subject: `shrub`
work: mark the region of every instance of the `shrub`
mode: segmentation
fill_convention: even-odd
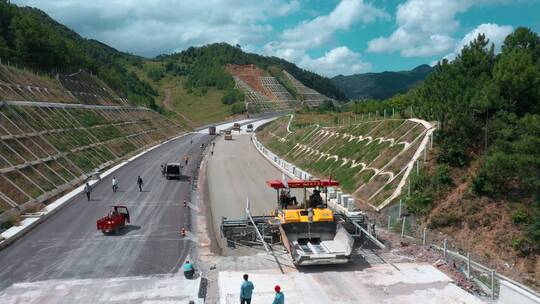
[[[522,206],[520,206],[513,211],[511,215],[512,220],[514,224],[519,225],[525,224],[529,223],[530,219],[530,215],[527,209]]]
[[[0,224],[0,229],[6,230],[14,226],[17,221],[17,217],[13,216],[11,217],[9,217],[5,222],[1,223]]]
[[[416,214],[426,215],[431,208],[432,198],[430,191],[414,191],[410,197],[406,198],[405,203],[407,208],[411,213]]]
[[[162,78],[164,77],[164,70],[162,66],[152,66],[151,68],[150,66],[146,72],[147,76],[154,81],[158,81]]]
[[[432,229],[441,228],[451,226],[455,226],[461,222],[460,218],[455,214],[451,212],[446,212],[448,213],[435,214],[437,215],[432,216],[428,225],[429,228]]]
[[[437,167],[435,173],[435,178],[439,185],[452,185],[452,180],[450,176],[450,170],[451,170],[450,166],[446,164],[442,164]]]
[[[229,88],[231,89],[227,89],[221,100],[223,104],[230,105],[244,100],[244,94],[240,91],[234,88]]]
[[[512,248],[517,251],[520,256],[527,256],[531,254],[534,251],[533,244],[526,239],[522,237],[516,236],[512,236],[511,243]]]
[[[532,242],[536,250],[540,250],[540,210],[536,210],[532,215],[530,219],[530,221],[526,228],[527,235]],[[538,208],[537,205],[536,208]]]
[[[237,102],[233,104],[230,110],[232,114],[237,114],[244,113],[246,111],[245,104],[242,102]]]

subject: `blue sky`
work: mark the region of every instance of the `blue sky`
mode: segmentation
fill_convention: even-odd
[[[293,62],[303,68],[331,77],[336,75],[411,69],[423,63],[432,64],[442,58],[453,58],[460,49],[480,33],[484,33],[499,48],[505,36],[518,26],[525,26],[540,33],[540,0],[380,0],[376,1],[358,0],[263,0],[94,0],[90,1],[68,0],[13,0],[12,3],[37,7],[85,37],[99,40],[120,50],[147,57],[179,51],[188,47],[223,41],[233,44],[239,44],[246,50],[266,55],[278,56]]]

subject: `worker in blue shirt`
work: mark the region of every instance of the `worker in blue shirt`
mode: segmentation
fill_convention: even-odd
[[[276,293],[275,295],[274,302],[273,300],[272,304],[284,304],[284,295],[281,291],[281,289],[279,285],[276,285],[274,289]]]
[[[188,279],[194,278],[193,277],[195,271],[193,265],[188,261],[187,260],[183,266],[184,276]]]
[[[252,294],[254,287],[253,283],[252,282],[248,280],[248,274],[244,274],[243,276],[244,282],[243,281],[241,285],[240,296],[240,303],[243,304],[250,304],[251,302]]]

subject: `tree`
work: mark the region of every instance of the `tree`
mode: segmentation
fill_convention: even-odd
[[[494,69],[493,79],[500,89],[501,95],[508,100],[511,104],[515,106],[517,111],[522,114],[532,111],[539,113],[540,109],[540,61],[535,61],[533,53],[530,49],[508,48],[501,55]]]
[[[506,37],[502,46],[502,52],[507,53],[513,50],[518,49],[527,50],[531,52],[534,56],[536,61],[540,56],[540,38],[537,33],[533,32],[528,28],[522,27],[518,27],[515,31]]]

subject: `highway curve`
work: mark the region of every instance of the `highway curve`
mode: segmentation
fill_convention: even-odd
[[[182,226],[189,227],[189,213],[181,202],[190,197],[191,183],[187,180],[165,180],[160,173],[160,164],[165,162],[179,161],[184,154],[190,154],[190,163],[186,174],[191,176],[197,166],[196,160],[201,156],[200,143],[209,143],[211,136],[201,134],[190,134],[157,148],[129,163],[97,184],[92,193],[92,200],[88,203],[84,195],[79,195],[67,206],[11,245],[0,252],[0,291],[18,282],[31,282],[55,279],[71,279],[104,278],[159,274],[175,272],[188,254],[190,242],[180,237],[179,231]],[[116,204],[128,206],[131,216],[131,225],[126,228],[118,236],[107,236],[96,230],[95,223],[98,218],[105,215],[110,206]],[[116,194],[111,191],[111,180],[113,175],[118,178],[120,189]],[[141,175],[145,182],[143,192],[139,192],[136,183],[137,175]],[[189,143],[191,137],[194,144]]]

